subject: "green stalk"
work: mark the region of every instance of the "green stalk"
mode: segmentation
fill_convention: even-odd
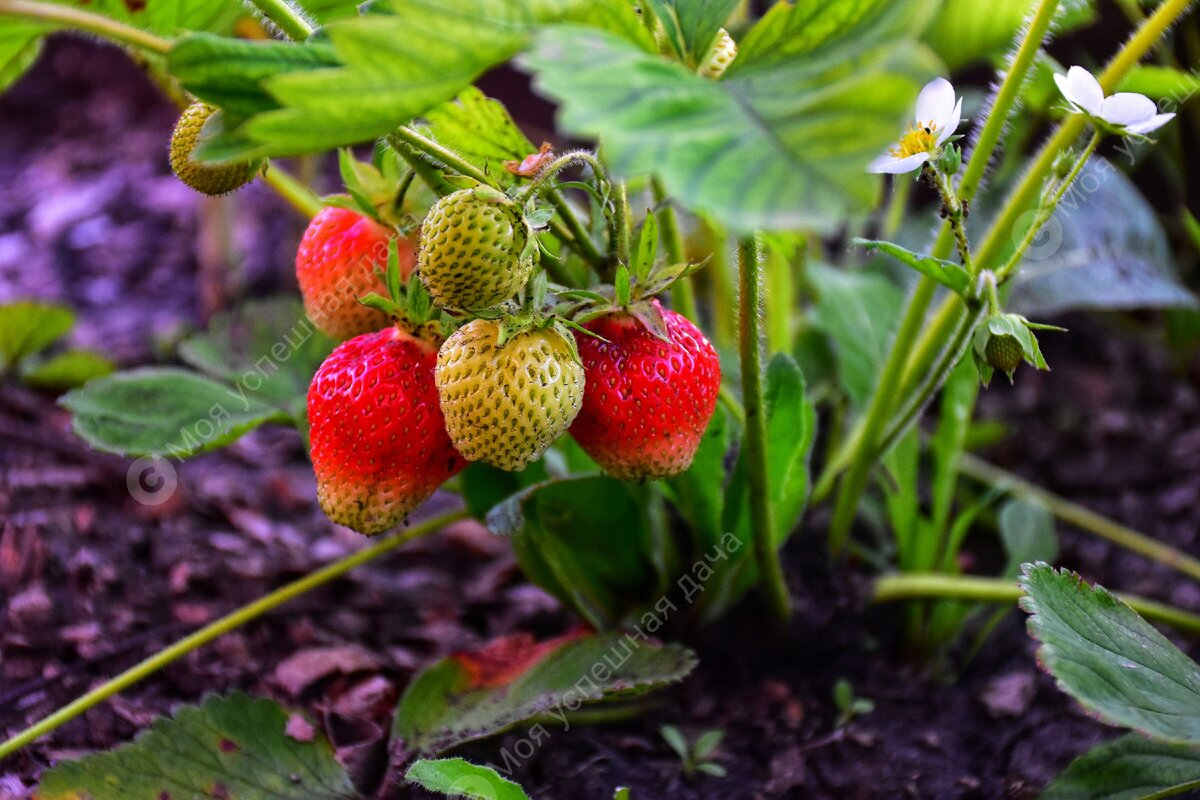
[[[1014,581],[1006,579],[933,573],[906,573],[880,576],[875,582],[871,601],[876,603],[920,599],[942,599],[1010,604],[1017,601],[1025,594]],[[1146,619],[1158,621],[1190,634],[1200,634],[1200,616],[1175,607],[1137,596],[1121,593],[1113,593]]]
[[[265,596],[207,625],[125,671],[0,744],[0,760],[73,719],[112,696],[162,669],[178,659],[289,601],[344,575],[351,570],[383,555],[412,540],[434,533],[447,525],[468,515],[464,509],[445,514],[389,536],[375,544],[332,563]]]
[[[762,364],[763,341],[761,264],[763,255],[760,241],[752,237],[739,242],[739,335],[743,397],[745,413],[744,456],[746,460],[752,532],[761,585],[772,612],[779,621],[786,621],[791,615],[790,600],[774,540],[768,481],[765,403]]]
[[[615,251],[619,262],[627,266],[630,264],[631,241],[631,226],[627,187],[624,181],[617,181],[612,188],[614,227],[613,234]]]
[[[653,199],[658,207],[657,217],[659,221],[661,237],[664,243],[670,263],[677,264],[686,261],[685,248],[675,209],[671,203],[662,182],[657,177],[652,180]],[[690,275],[676,280],[671,287],[672,308],[694,323],[699,323],[699,316],[692,279]]]
[[[768,247],[766,255],[766,305],[767,339],[769,352],[790,352],[792,348],[792,330],[793,310],[795,306],[795,284],[793,277],[791,260],[778,248]]]
[[[1067,523],[1155,561],[1200,582],[1200,560],[1168,545],[1083,507],[970,454],[963,454],[960,463],[960,472],[983,483],[1003,488],[1044,505],[1052,514]]]
[[[286,0],[250,0],[253,4],[267,19],[273,23],[291,39],[298,42],[304,41],[314,32],[314,28],[299,10]]]
[[[262,179],[269,185],[286,201],[301,214],[309,218],[315,217],[323,208],[320,198],[307,186],[295,177],[274,163],[269,163]]]
[[[0,16],[7,15],[24,17],[38,21],[67,26],[95,34],[119,43],[161,55],[167,54],[172,46],[172,42],[143,30],[116,21],[104,16],[68,6],[34,0],[0,0]]]

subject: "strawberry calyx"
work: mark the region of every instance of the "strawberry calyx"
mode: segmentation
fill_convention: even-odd
[[[381,276],[388,291],[388,297],[372,292],[358,299],[362,305],[378,310],[392,317],[398,326],[410,332],[415,332],[428,328],[438,330],[439,343],[445,326],[441,312],[435,307],[429,294],[416,273],[411,274],[406,284],[401,283],[398,246],[396,238],[389,241],[387,265]]]
[[[396,173],[393,161],[384,159],[381,163],[382,167],[355,159],[347,148],[338,151],[340,173],[346,192],[323,197],[322,201],[327,205],[349,209],[395,229],[403,236],[410,236],[418,226],[411,215],[404,212],[403,201],[415,176],[411,170],[402,176]]]

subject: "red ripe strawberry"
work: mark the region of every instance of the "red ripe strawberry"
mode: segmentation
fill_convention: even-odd
[[[332,338],[341,341],[360,334],[377,331],[388,325],[389,319],[383,312],[361,305],[358,298],[372,292],[387,296],[387,290],[378,273],[386,268],[389,242],[398,235],[393,229],[354,211],[332,206],[323,209],[310,223],[299,245],[295,265],[306,312],[315,325]],[[398,246],[401,280],[406,281],[414,268],[416,259],[415,246],[407,239],[399,239]]]
[[[631,313],[617,310],[588,322],[585,327],[603,339],[580,333],[575,336],[587,379],[583,405],[569,432],[578,443],[605,471],[622,480],[667,478],[688,469],[715,409],[721,378],[717,353],[701,331],[682,315],[660,307],[657,299],[651,302],[663,318],[667,339],[662,338]]]
[[[438,342],[415,337],[397,325],[378,332],[360,335],[338,346],[317,371],[308,391],[311,455],[318,483],[318,498],[322,509],[332,521],[371,536],[394,527],[466,464],[447,436],[434,379]]]

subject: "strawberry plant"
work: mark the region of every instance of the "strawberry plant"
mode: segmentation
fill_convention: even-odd
[[[1051,286],[1027,266],[1093,171],[1113,168],[1099,153],[1147,145],[1175,119],[1143,93],[1119,90],[1190,5],[1171,0],[1136,15],[1137,29],[1101,72],[1057,67],[1044,44],[1095,12],[1085,0],[1036,0],[976,31],[957,0],[782,0],[765,8],[732,0],[375,0],[362,4],[332,0],[0,0],[0,87],[18,78],[50,31],[77,30],[124,46],[182,110],[165,152],[183,184],[216,197],[261,180],[307,219],[291,261],[300,297],[221,314],[175,348],[180,365],[115,372],[79,354],[29,361],[70,325],[55,309],[0,308],[0,367],[62,389],[74,432],[98,451],[178,461],[228,445],[264,424],[296,427],[308,448],[320,508],[331,521],[377,540],[203,628],[0,745],[4,757],[199,646],[367,561],[469,516],[509,542],[523,577],[574,614],[581,628],[542,641],[522,631],[438,660],[413,675],[393,712],[384,769],[358,786],[309,719],[271,701],[232,694],[183,709],[131,745],[48,770],[37,797],[169,797],[167,783],[196,796],[351,798],[420,788],[454,797],[526,798],[495,766],[449,756],[454,749],[515,729],[541,740],[548,721],[644,712],[647,693],[684,679],[698,664],[685,642],[745,600],[785,629],[800,579],[781,554],[815,504],[834,570],[846,569],[848,553],[877,567],[868,594],[873,602],[906,601],[905,638],[911,654],[944,658],[971,631],[976,651],[1002,618],[984,604],[1016,601],[1021,564],[1056,557],[1055,515],[1198,579],[1200,561],[1001,472],[969,454],[976,400],[998,371],[1011,382],[1049,366],[1037,337],[1070,333],[1022,315],[1021,293],[1056,297],[1038,310],[1119,305]],[[533,93],[557,106],[557,134],[583,146],[536,145],[508,108],[476,85],[502,65],[529,76]],[[1181,760],[1173,787],[1195,786],[1191,731],[1147,726],[1142,710],[1184,698],[1156,679],[1137,710],[1107,716],[1168,741]],[[715,729],[692,742],[670,725],[661,732],[689,775],[725,778]],[[986,103],[972,102],[942,74],[969,61],[976,48],[999,61],[998,80]],[[966,574],[966,537],[990,521],[1004,561],[994,576]],[[1048,669],[1067,674],[1038,589],[1053,581],[1038,566],[1025,574]],[[999,147],[1028,111],[1054,119],[1054,133],[1034,153]],[[1136,287],[1138,305],[1186,305],[1196,301],[1169,271]],[[832,736],[876,706],[838,682]],[[1128,602],[1155,620],[1196,632],[1196,615],[1135,597]],[[336,163],[342,191],[321,197],[299,177],[308,165]],[[1166,796],[1070,792],[1094,753],[1059,779],[1047,796]],[[1125,607],[1091,624],[1107,636],[1133,624]],[[1117,755],[1170,752],[1125,742]],[[1081,688],[1059,675],[1069,692],[1092,698],[1098,681]],[[819,410],[824,448],[813,472]],[[912,233],[934,219],[933,242]]]

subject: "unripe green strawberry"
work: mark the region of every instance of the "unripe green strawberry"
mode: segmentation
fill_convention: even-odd
[[[460,328],[444,342],[437,357],[436,383],[448,433],[458,451],[469,460],[482,461],[507,471],[519,471],[540,457],[551,444],[568,429],[581,407],[584,393],[584,370],[569,331],[558,321],[547,327],[520,329],[501,343],[502,322],[477,319]]]
[[[529,281],[534,265],[532,256],[522,257],[530,234],[528,226],[516,208],[500,193],[491,194],[480,189],[463,189],[441,198],[431,208],[422,225],[418,261],[418,273],[429,294],[439,305],[456,309],[479,309],[494,306],[513,297]]]
[[[988,339],[985,349],[985,355],[988,365],[994,369],[1011,376],[1024,359],[1024,353],[1019,341],[1014,336],[1007,334],[993,335]]]
[[[715,80],[721,77],[737,55],[738,49],[736,43],[728,32],[723,27],[719,32],[716,40],[698,70],[700,75]]]
[[[657,300],[651,300],[652,313],[661,314],[665,339],[653,332],[643,320],[621,309],[587,322],[584,327],[596,335],[577,334],[576,338],[587,381],[583,407],[570,430],[572,437],[607,473],[624,480],[659,479],[679,474],[689,467],[715,409],[721,382],[720,364],[714,348],[695,325],[675,311],[661,309]]]
[[[201,164],[192,159],[204,124],[218,108],[203,102],[195,101],[185,109],[176,124],[171,138],[169,155],[172,170],[181,181],[193,189],[208,195],[222,195],[233,191],[250,182],[262,168],[262,161],[234,162],[223,164]]]
[[[318,483],[318,498],[322,509],[332,521],[371,536],[395,526],[465,465],[446,434],[434,380],[437,340],[416,337],[400,326],[354,337],[336,348],[318,370],[310,386],[307,399],[311,441],[311,456]]]
[[[389,317],[384,313],[361,304],[358,299],[372,292],[386,296],[387,289],[380,275],[387,265],[389,242],[398,236],[395,230],[354,211],[332,206],[323,209],[308,225],[297,251],[295,268],[307,315],[319,329],[335,340],[344,340],[360,334],[380,330],[389,324]],[[416,257],[411,240],[399,238],[397,244],[401,280],[406,282],[413,269]]]

